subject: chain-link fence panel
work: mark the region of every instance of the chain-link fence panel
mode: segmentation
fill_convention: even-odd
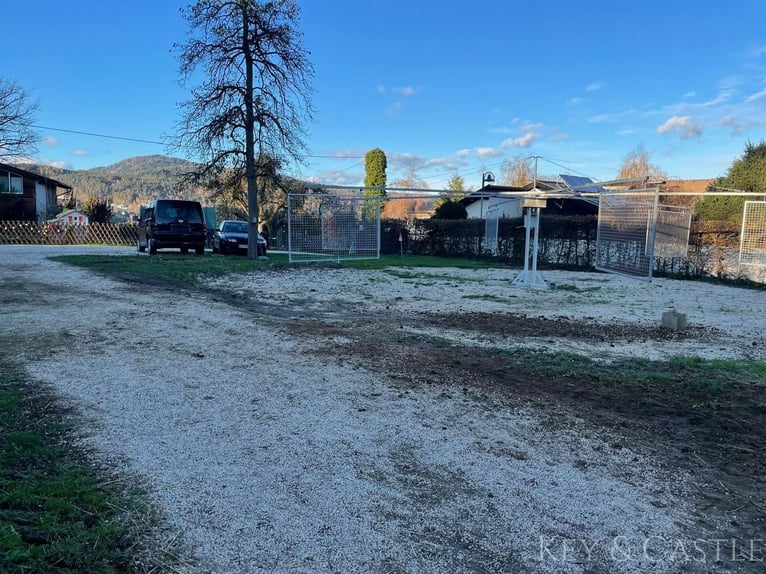
[[[692,213],[689,207],[668,205],[658,205],[654,252],[655,258],[686,258],[688,254],[689,239],[692,217]]]
[[[380,258],[380,198],[376,197],[345,194],[312,193],[310,194],[289,194],[288,199],[288,249],[290,262],[300,262]]]
[[[657,216],[658,196],[657,190],[643,190],[600,194],[595,267],[600,270],[647,280],[651,279],[654,257],[654,245]]]
[[[746,201],[744,205],[743,220],[741,234],[739,260],[740,265],[745,265],[766,266],[766,201]]]

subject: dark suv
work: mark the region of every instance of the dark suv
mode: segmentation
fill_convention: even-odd
[[[141,207],[139,221],[137,247],[139,252],[147,251],[151,254],[156,253],[158,249],[173,248],[179,248],[183,254],[188,253],[189,249],[194,249],[196,253],[200,255],[204,253],[207,233],[201,204],[197,201],[175,200],[154,200],[145,207]]]

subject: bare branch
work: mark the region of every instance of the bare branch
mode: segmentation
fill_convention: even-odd
[[[22,158],[30,156],[36,152],[39,135],[33,128],[34,121],[33,116],[38,107],[37,101],[33,101],[29,93],[13,81],[0,78],[0,158]]]

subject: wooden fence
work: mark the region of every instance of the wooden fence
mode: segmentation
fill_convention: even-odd
[[[47,222],[23,221],[0,221],[0,244],[68,245],[84,244],[120,246],[136,245],[137,239],[137,225],[132,223],[128,224],[102,224],[98,223],[80,224],[54,225]]]

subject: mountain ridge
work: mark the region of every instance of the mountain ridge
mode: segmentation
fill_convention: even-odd
[[[207,192],[201,187],[182,182],[182,175],[192,170],[197,164],[187,160],[156,154],[145,156],[137,156],[124,159],[110,165],[83,170],[72,170],[50,166],[34,164],[18,165],[24,169],[57,180],[73,187],[75,198],[81,201],[89,197],[97,197],[105,199],[114,204],[126,205],[131,212],[136,211],[139,206],[153,199],[161,197],[207,201]]]

